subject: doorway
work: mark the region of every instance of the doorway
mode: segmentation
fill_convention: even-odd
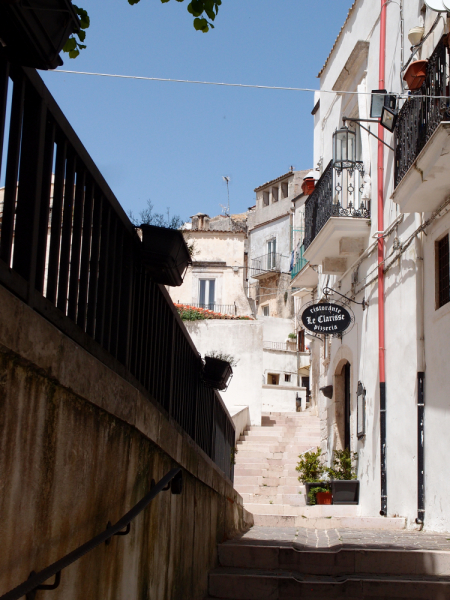
[[[347,361],[341,361],[336,370],[334,380],[334,398],[335,420],[336,444],[336,449],[350,449],[351,441],[351,364]]]
[[[347,362],[344,367],[344,408],[345,414],[344,418],[345,420],[344,424],[345,434],[345,448],[350,450],[350,442],[351,438],[350,433],[351,409],[350,382],[350,370],[351,368],[350,363]]]

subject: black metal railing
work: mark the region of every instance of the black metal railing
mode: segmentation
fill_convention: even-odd
[[[395,186],[398,185],[434,132],[442,120],[450,120],[448,79],[449,73],[449,51],[446,40],[448,36],[444,36],[438,44],[428,61],[426,78],[421,88],[412,92],[410,97],[405,103],[400,111],[395,130]],[[441,96],[441,98],[433,98],[428,96]]]
[[[201,378],[202,362],[164,286],[155,283],[146,271],[141,258],[141,243],[133,226],[96,166],[41,79],[33,69],[14,67],[2,60],[0,64],[0,172],[5,174],[5,179],[0,236],[0,283],[11,291],[82,347],[139,389],[198,444],[203,451],[232,479],[233,469],[230,458],[234,442],[234,425],[219,394],[204,384]],[[9,133],[8,141],[4,144],[5,123]]]
[[[281,272],[282,255],[275,252],[271,252],[260,257],[252,259],[251,274],[253,276],[257,276],[261,274],[273,271],[274,272]]]
[[[77,561],[95,548],[104,543],[108,544],[113,536],[127,535],[130,531],[131,523],[150,503],[161,491],[166,491],[170,489],[173,494],[181,494],[183,485],[182,472],[181,468],[174,468],[161,479],[157,484],[152,480],[151,491],[113,525],[107,524],[106,529],[65,556],[37,573],[32,573],[28,579],[10,591],[0,597],[0,600],[18,600],[24,597],[34,597],[36,590],[50,590],[59,588],[61,576],[61,571]],[[56,577],[53,584],[43,584],[52,577]]]
[[[363,185],[362,178],[363,174],[362,163],[358,162],[353,170],[336,171],[333,166],[333,161],[330,162],[317,183],[313,192],[305,202],[305,236],[303,246],[305,251],[331,217],[341,217],[370,218],[370,209],[367,202],[363,198]]]

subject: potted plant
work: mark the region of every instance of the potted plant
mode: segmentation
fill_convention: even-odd
[[[9,61],[24,66],[28,66],[41,69],[53,69],[64,64],[59,55],[71,34],[80,31],[80,23],[75,10],[70,0],[48,0],[44,3],[31,3],[18,0],[0,1],[0,37],[3,43],[0,47],[0,55],[4,57]]]
[[[295,350],[296,348],[296,341],[297,337],[295,333],[289,333],[288,336],[287,345],[288,349]]]
[[[316,503],[316,490],[320,493],[329,493],[329,486],[321,479],[325,471],[325,467],[321,459],[322,451],[321,447],[317,447],[316,451],[309,451],[299,455],[299,461],[296,470],[300,473],[298,480],[305,485],[306,491],[306,501],[308,505],[312,505]]]
[[[146,224],[142,224],[139,228],[142,232],[142,256],[145,267],[155,281],[162,284],[172,286],[181,286],[186,269],[192,262],[190,253],[182,232],[177,229]]]
[[[204,359],[203,380],[205,384],[218,390],[223,391],[227,389],[233,373],[232,366],[236,366],[237,362],[233,356],[215,351],[211,351],[206,355]]]
[[[419,60],[411,63],[408,67],[405,73],[403,78],[406,82],[410,91],[412,91],[420,89],[426,77],[428,61],[426,60]]]
[[[332,505],[332,493],[328,484],[322,484],[319,486],[311,488],[307,496],[309,506],[310,505],[316,505],[314,504],[323,505]]]
[[[348,449],[342,450],[334,450],[333,466],[326,469],[331,481],[331,488],[334,504],[359,504],[359,493],[360,483],[356,478],[357,453],[353,453]]]

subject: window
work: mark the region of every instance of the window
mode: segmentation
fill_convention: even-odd
[[[449,253],[449,236],[447,233],[443,238],[436,242],[436,274],[437,284],[436,289],[437,295],[436,308],[439,308],[450,301],[450,276]]]
[[[268,374],[268,384],[271,385],[279,385],[279,374]]]
[[[357,390],[357,435],[358,439],[359,439],[365,436],[365,414],[366,394],[366,390],[361,382],[359,380]]]
[[[300,329],[298,333],[298,348],[299,352],[304,352],[306,351],[305,340],[305,331],[304,329]]]
[[[282,183],[281,185],[281,189],[282,197],[283,199],[288,197],[288,183]]]
[[[267,305],[266,305],[262,307],[263,311],[263,316],[270,316],[269,306]]]
[[[263,192],[263,206],[267,206],[269,205],[269,201],[270,193],[268,191],[264,191],[266,192]]]
[[[291,374],[287,374],[287,372],[284,377],[285,378],[285,382],[291,382]]]
[[[215,279],[201,279],[199,282],[199,304],[201,308],[205,308],[207,309],[214,310],[215,300]]]
[[[279,188],[277,187],[273,187],[272,190],[272,202],[278,202],[279,198]]]
[[[276,265],[276,239],[273,239],[267,242],[267,270],[270,270],[275,269]]]

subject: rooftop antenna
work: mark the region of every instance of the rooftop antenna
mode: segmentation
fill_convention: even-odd
[[[222,205],[220,205],[224,214],[227,216],[231,215],[230,214],[230,208],[229,189],[229,185],[230,177],[228,176],[223,176],[223,180],[226,182],[227,188],[227,192],[228,202],[226,207]]]

